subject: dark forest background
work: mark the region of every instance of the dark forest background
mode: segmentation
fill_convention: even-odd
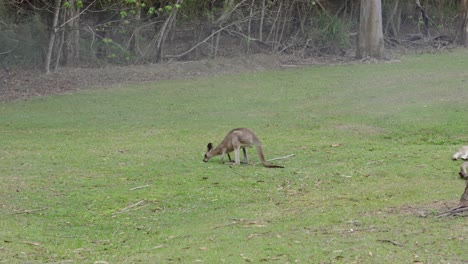
[[[228,56],[257,53],[292,54],[303,57],[328,55],[337,56],[349,56],[355,49],[359,26],[360,0],[170,0],[164,1],[144,0],[4,0],[0,2],[0,60],[2,67],[7,68],[23,65],[46,65],[52,69],[62,66],[88,66],[92,67],[113,64],[121,65],[155,63],[172,60],[196,60],[209,57]],[[459,40],[462,25],[468,11],[465,0],[381,0],[382,26],[386,49],[413,48],[441,49],[456,44],[467,44]]]

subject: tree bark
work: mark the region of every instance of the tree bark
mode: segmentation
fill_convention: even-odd
[[[458,44],[468,46],[468,0],[460,0],[459,11],[459,18],[460,20],[457,40]]]
[[[141,0],[138,0],[136,3],[135,25],[135,27],[129,41],[129,51],[134,54],[138,56],[143,56],[143,53],[140,48],[140,41],[141,35],[140,31],[141,21],[141,15],[142,11],[141,4]]]
[[[79,60],[79,18],[80,8],[76,4],[76,0],[69,0],[70,6],[66,11],[64,20],[69,22],[65,24],[65,37],[64,41],[65,47],[63,55],[63,64],[67,65],[71,65]]]
[[[360,59],[368,57],[373,57],[379,59],[384,58],[384,41],[382,27],[382,15],[381,0],[361,0],[360,17],[360,21],[359,34],[356,55],[357,58]]]
[[[263,28],[265,13],[266,4],[265,1],[267,0],[263,0],[262,3],[261,15],[260,19],[259,32],[259,40],[262,41],[263,41]]]
[[[46,55],[45,68],[46,73],[49,74],[50,72],[50,67],[53,51],[56,35],[57,31],[57,27],[60,10],[61,0],[55,0],[54,7],[54,15],[52,23],[51,31],[50,36],[47,53]]]

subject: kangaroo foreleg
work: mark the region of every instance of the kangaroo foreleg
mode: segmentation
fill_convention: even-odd
[[[224,163],[224,157],[226,153],[226,149],[224,149],[222,150],[221,159],[221,163]],[[228,152],[227,156],[228,155],[230,162],[231,160]]]

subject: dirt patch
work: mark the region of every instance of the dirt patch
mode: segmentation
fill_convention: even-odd
[[[175,79],[182,79],[206,76],[217,76],[230,74],[302,67],[308,65],[324,65],[349,63],[353,61],[353,57],[343,57],[337,58],[323,57],[304,59],[286,55],[278,56],[266,54],[259,54],[246,57],[222,58],[182,62],[169,62],[161,64],[122,66],[114,66],[101,68],[67,67],[60,68],[56,73],[46,74],[40,69],[16,69],[7,71],[4,69],[0,70],[0,101],[11,101],[52,94],[57,94],[75,92],[79,90],[100,87],[109,87],[119,84]]]

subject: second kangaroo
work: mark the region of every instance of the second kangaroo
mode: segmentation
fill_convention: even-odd
[[[250,129],[246,128],[237,128],[232,130],[228,133],[220,144],[215,148],[213,148],[213,144],[210,142],[207,146],[208,149],[204,156],[203,162],[207,162],[211,158],[218,155],[221,155],[221,163],[224,159],[224,155],[234,151],[235,155],[235,164],[240,166],[240,149],[243,149],[244,158],[244,162],[248,163],[247,153],[245,148],[248,147],[256,146],[259,157],[263,165],[268,168],[285,168],[282,166],[274,165],[267,162],[264,156],[261,144],[258,138]]]

